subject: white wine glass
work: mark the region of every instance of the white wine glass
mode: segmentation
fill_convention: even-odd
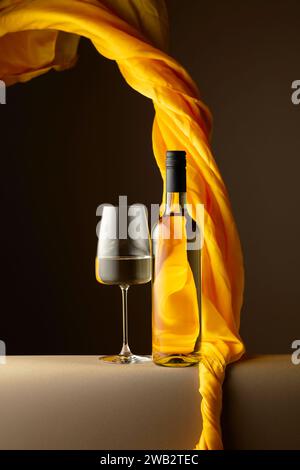
[[[147,211],[145,206],[141,204],[135,204],[130,206],[119,206],[105,205],[102,210],[102,216],[100,224],[96,261],[96,278],[100,283],[110,285],[117,285],[121,288],[122,296],[123,344],[120,353],[116,355],[100,356],[100,360],[110,363],[124,364],[137,363],[142,363],[151,360],[151,356],[139,356],[132,353],[129,346],[128,339],[128,305],[127,298],[129,286],[147,283],[151,280],[152,263],[150,238],[147,217]]]

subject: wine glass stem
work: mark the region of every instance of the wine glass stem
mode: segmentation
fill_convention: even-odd
[[[120,355],[127,356],[131,356],[132,354],[129,347],[128,342],[128,308],[127,295],[129,287],[129,285],[120,285],[120,286],[122,293],[122,305],[123,327],[123,344],[122,349],[120,353]]]

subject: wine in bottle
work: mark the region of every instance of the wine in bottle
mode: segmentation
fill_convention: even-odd
[[[153,254],[152,299],[152,350],[154,362],[160,365],[178,367],[190,366],[199,362],[200,358],[201,326],[201,259],[202,231],[187,209],[186,186],[186,155],[184,151],[168,151],[166,161],[166,202],[164,211],[152,232]]]

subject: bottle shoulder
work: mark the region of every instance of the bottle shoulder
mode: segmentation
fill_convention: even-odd
[[[172,223],[172,218],[184,218],[185,230],[187,240],[191,245],[192,249],[200,249],[202,245],[202,231],[197,223],[189,214],[185,213],[184,215],[180,214],[174,214],[163,214],[159,219],[153,226],[151,234],[152,241],[155,245],[162,232],[161,233],[160,227],[163,225],[168,226],[168,223],[171,227],[174,223],[174,219]],[[169,231],[172,233],[172,230]]]

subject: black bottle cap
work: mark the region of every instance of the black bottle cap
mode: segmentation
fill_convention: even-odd
[[[166,165],[168,169],[168,167],[181,166],[186,166],[186,152],[182,150],[168,150],[166,153]]]
[[[166,186],[167,192],[186,192],[186,152],[181,150],[175,150],[171,151],[169,150],[166,154],[166,164],[167,176]]]

